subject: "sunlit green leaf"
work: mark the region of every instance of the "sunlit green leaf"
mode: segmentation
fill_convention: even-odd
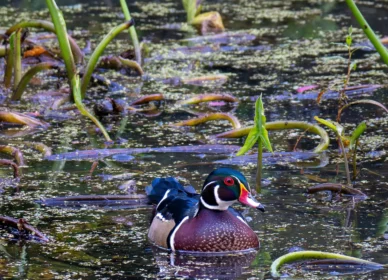
[[[262,96],[260,95],[261,96],[257,99],[255,109],[256,107],[255,121],[255,125],[258,131],[259,136],[263,143],[264,147],[268,149],[271,153],[273,151],[271,145],[268,135],[268,132],[265,127],[266,119],[264,112],[264,109],[262,100]]]
[[[348,30],[348,35],[351,36],[352,34],[352,26],[350,26]]]
[[[354,145],[363,132],[365,131],[367,127],[365,122],[361,122],[353,132],[350,138],[350,148],[353,149],[354,147]]]
[[[256,142],[260,139],[265,147],[271,152],[273,151],[271,145],[268,135],[268,132],[265,127],[266,119],[264,112],[264,109],[262,99],[262,95],[256,100],[255,107],[255,117],[254,119],[255,123],[253,127],[250,131],[245,142],[243,147],[239,151],[236,156],[239,156],[244,154],[251,149]]]
[[[236,155],[239,156],[244,154],[250,150],[257,141],[259,138],[259,134],[255,126],[250,131],[245,142],[243,147],[240,149]]]
[[[357,66],[357,62],[352,62],[350,66],[350,67],[354,72],[356,70]]]
[[[350,47],[352,43],[352,37],[348,35],[346,38],[346,43],[348,47]]]
[[[320,117],[315,116],[314,119],[318,122],[328,127],[340,135],[342,135],[343,131],[343,126],[336,122],[330,121],[332,120],[327,120],[319,118]]]

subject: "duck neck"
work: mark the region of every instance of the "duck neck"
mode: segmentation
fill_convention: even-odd
[[[228,209],[228,207],[234,203],[234,201],[225,201],[221,200],[218,194],[218,191],[219,185],[217,185],[217,182],[211,182],[209,183],[203,187],[201,194],[200,201],[200,210],[204,208],[212,210],[220,211],[224,211]]]

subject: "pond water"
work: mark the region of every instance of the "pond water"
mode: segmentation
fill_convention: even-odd
[[[14,182],[9,167],[0,166],[1,186],[0,215],[25,219],[55,241],[47,244],[15,241],[6,229],[0,232],[0,277],[8,279],[107,279],[174,277],[243,279],[270,279],[269,267],[276,258],[296,248],[334,252],[359,257],[384,264],[388,264],[388,175],[387,152],[388,118],[382,109],[369,105],[354,106],[343,112],[342,121],[348,134],[364,119],[369,129],[360,139],[359,164],[360,173],[354,185],[369,197],[360,202],[346,196],[329,201],[325,195],[306,196],[306,188],[321,182],[346,182],[344,166],[333,134],[329,148],[319,159],[294,163],[281,159],[268,160],[264,168],[265,183],[258,197],[267,209],[265,213],[237,206],[245,215],[262,242],[258,253],[240,256],[218,257],[178,256],[153,249],[146,238],[152,209],[146,205],[130,209],[123,207],[43,207],[35,201],[45,198],[91,194],[126,194],[120,186],[125,179],[108,180],[106,175],[126,175],[136,182],[136,192],[141,195],[154,177],[175,176],[199,190],[208,173],[214,168],[226,165],[214,162],[227,159],[232,153],[211,153],[148,152],[100,157],[92,178],[88,176],[94,160],[77,156],[63,159],[60,155],[45,160],[40,153],[24,145],[26,141],[41,142],[50,147],[55,155],[67,152],[110,148],[135,148],[216,144],[243,145],[243,139],[218,140],[213,135],[232,129],[227,121],[211,122],[194,127],[171,127],[172,123],[193,118],[200,112],[232,112],[244,126],[253,124],[255,99],[262,93],[268,121],[291,120],[314,122],[314,116],[335,120],[338,101],[336,92],[346,77],[347,63],[347,48],[343,45],[349,26],[353,25],[353,40],[355,44],[365,44],[366,39],[343,1],[249,1],[243,0],[205,1],[204,11],[218,11],[222,14],[227,31],[236,33],[234,42],[204,41],[195,33],[182,27],[186,17],[180,1],[132,1],[129,7],[135,20],[139,37],[149,47],[149,55],[145,60],[143,77],[110,70],[96,70],[114,83],[111,87],[95,86],[89,89],[85,103],[91,107],[106,97],[121,98],[129,102],[147,94],[162,93],[166,99],[154,114],[135,114],[106,116],[101,119],[116,144],[107,147],[103,137],[89,120],[72,113],[55,111],[30,99],[41,91],[56,90],[58,85],[67,83],[55,75],[41,76],[28,90],[20,103],[2,104],[0,108],[22,112],[38,112],[41,118],[51,124],[48,129],[22,133],[9,129],[1,130],[1,143],[22,148],[27,165],[19,182]],[[90,39],[92,47],[113,27],[124,19],[117,1],[64,1],[57,1],[63,10],[68,29],[83,48]],[[352,59],[357,62],[357,69],[352,72],[349,85],[385,85],[387,80],[387,68],[374,51],[358,50]],[[0,1],[0,23],[3,30],[23,19],[50,19],[43,1]],[[359,5],[370,24],[380,35],[388,35],[388,5],[386,1],[361,1]],[[236,106],[178,106],[175,102],[203,93],[228,93],[240,99]],[[302,131],[269,132],[275,152],[292,151]],[[305,278],[381,279],[388,278],[388,271],[381,270],[365,274],[336,275],[305,271]],[[349,92],[349,100],[372,99],[387,105],[388,88],[381,87],[370,90]],[[184,84],[182,80],[205,75],[227,75],[228,81],[197,85]],[[106,54],[119,54],[130,47],[127,34],[121,34],[107,49]],[[246,162],[230,166],[243,172],[253,187],[255,183],[256,164]],[[319,143],[318,138],[307,133],[297,146],[297,151],[310,151]],[[332,89],[318,106],[315,99],[319,90]],[[298,95],[297,88],[316,84],[318,88]],[[37,36],[32,29],[30,36]]]

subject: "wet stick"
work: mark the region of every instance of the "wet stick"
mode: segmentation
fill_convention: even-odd
[[[141,50],[135,26],[131,26],[129,29],[130,36],[134,46],[135,51],[135,55],[136,61],[139,65],[141,67],[142,62],[141,55]],[[132,19],[127,5],[126,0],[120,0],[120,2],[126,21],[130,21]]]
[[[346,3],[362,29],[370,41],[376,49],[380,55],[383,61],[388,65],[388,51],[381,42],[369,25],[356,5],[353,0],[345,0]]]

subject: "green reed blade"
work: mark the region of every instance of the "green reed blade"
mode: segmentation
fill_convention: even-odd
[[[134,46],[136,62],[140,65],[142,64],[141,52],[141,48],[139,42],[136,30],[134,25],[129,28],[129,30],[130,36]],[[130,21],[132,19],[127,5],[126,0],[120,0],[120,2],[124,15],[126,21]]]
[[[20,81],[16,89],[13,93],[11,97],[11,100],[16,101],[21,99],[22,95],[25,90],[26,87],[32,78],[39,72],[45,70],[57,68],[57,65],[49,62],[45,62],[36,65],[28,70],[23,76]]]
[[[42,20],[27,20],[29,21],[24,21],[17,24],[9,28],[5,33],[5,35],[9,36],[18,29],[23,28],[41,28],[47,31],[51,32],[56,33],[56,31],[53,23],[48,21]],[[75,60],[77,64],[83,62],[84,56],[81,50],[73,38],[67,34],[73,54]]]
[[[100,57],[107,46],[116,36],[124,30],[128,29],[129,27],[133,25],[133,21],[131,20],[119,25],[111,30],[98,45],[92,54],[86,67],[86,69],[82,79],[81,90],[81,95],[84,99],[86,95],[86,91],[92,75],[96,65],[97,64]]]

